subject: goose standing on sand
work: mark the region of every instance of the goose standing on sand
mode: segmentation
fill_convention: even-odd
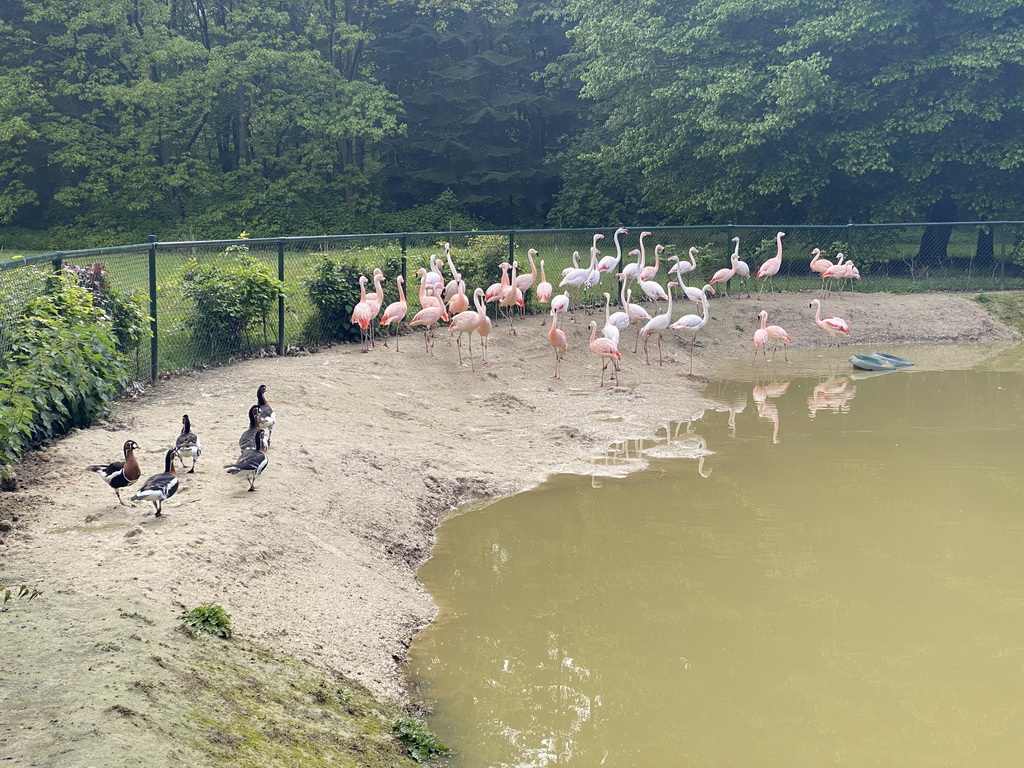
[[[243,452],[239,458],[233,464],[225,465],[228,474],[235,474],[244,473],[249,481],[248,491],[255,491],[254,481],[262,472],[268,464],[268,458],[265,452],[264,438],[265,432],[261,429],[255,433],[255,450]]]
[[[165,471],[151,476],[147,479],[141,488],[131,497],[131,501],[150,501],[154,504],[156,517],[160,517],[162,513],[162,503],[174,495],[179,487],[179,480],[175,473],[174,462],[176,454],[175,448],[170,448],[165,455]]]
[[[241,435],[238,442],[239,448],[242,453],[255,449],[255,434],[260,428],[258,422],[258,417],[260,406],[257,404],[251,406],[248,413],[249,425],[247,429]]]
[[[264,383],[257,389],[257,403],[259,406],[259,413],[257,419],[258,425],[266,432],[265,439],[265,444],[268,449],[270,447],[272,432],[276,422],[276,416],[274,410],[269,404],[266,399],[265,394],[267,388]]]
[[[181,460],[183,470],[185,457],[192,456],[192,464],[187,473],[194,473],[195,464],[202,452],[202,447],[197,434],[191,431],[191,423],[187,414],[182,417],[183,426],[181,433],[176,439],[174,445],[174,450],[177,457]]]
[[[87,469],[98,474],[110,487],[114,489],[120,504],[126,506],[131,506],[124,502],[120,495],[120,490],[133,484],[141,477],[141,470],[134,455],[134,451],[140,448],[134,440],[127,440],[123,446],[124,460],[112,462],[106,465],[90,465]]]

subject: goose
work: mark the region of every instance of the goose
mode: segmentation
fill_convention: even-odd
[[[150,476],[136,493],[129,498],[133,501],[150,501],[154,504],[156,517],[160,517],[162,513],[162,503],[174,495],[179,487],[179,480],[175,473],[174,462],[176,454],[175,448],[170,448],[165,455],[165,468],[164,472]]]
[[[260,408],[257,418],[258,425],[266,432],[265,438],[267,448],[270,447],[272,432],[276,422],[276,416],[274,410],[269,404],[266,399],[265,394],[267,388],[264,383],[257,389],[257,402]]]
[[[238,441],[240,452],[244,452],[255,449],[255,434],[260,429],[258,421],[258,417],[260,406],[256,404],[250,407],[248,414],[249,422],[249,426],[242,434]]]
[[[255,480],[262,472],[268,464],[268,458],[265,452],[264,440],[265,432],[261,428],[255,434],[255,449],[243,452],[235,462],[224,467],[229,474],[245,473],[249,482],[248,492],[256,491],[254,484]]]
[[[126,506],[132,506],[125,503],[120,495],[120,489],[127,487],[135,483],[141,475],[141,470],[134,455],[134,451],[140,448],[134,440],[127,440],[123,446],[124,460],[112,462],[106,465],[91,465],[87,467],[88,471],[97,473],[110,487],[114,489],[120,504]]]
[[[194,473],[195,463],[202,452],[202,447],[197,434],[191,431],[191,423],[187,414],[182,417],[183,426],[181,433],[176,439],[174,445],[174,449],[176,456],[182,461],[182,469],[184,469],[184,461],[186,456],[192,456],[192,465],[187,473]]]

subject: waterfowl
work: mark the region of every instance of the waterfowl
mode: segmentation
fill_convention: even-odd
[[[265,442],[267,449],[270,446],[272,431],[276,421],[274,410],[265,399],[266,385],[260,385],[257,391],[257,402],[259,406],[259,413],[257,419],[259,427],[266,431]]]
[[[182,417],[183,426],[181,433],[176,439],[174,445],[174,449],[176,456],[182,461],[182,469],[184,469],[184,461],[186,456],[192,456],[192,465],[187,473],[194,473],[196,459],[201,455],[202,447],[198,437],[195,433],[191,431],[191,423],[187,414]]]
[[[147,479],[141,488],[131,497],[131,501],[151,501],[156,508],[155,516],[159,518],[162,514],[162,503],[175,494],[179,487],[179,480],[175,473],[174,462],[176,450],[172,448],[165,453],[165,471],[151,476]]]
[[[264,430],[260,429],[255,432],[255,449],[243,452],[239,458],[233,464],[225,465],[228,474],[234,474],[245,473],[249,481],[250,486],[248,491],[256,491],[254,484],[256,477],[260,475],[268,463],[268,458],[265,452],[264,438],[265,434]]]
[[[260,429],[258,421],[258,417],[260,406],[256,404],[250,407],[248,414],[249,422],[249,426],[242,434],[239,440],[239,448],[242,453],[253,450],[255,450],[255,434]]]
[[[141,477],[141,470],[134,454],[139,447],[135,441],[129,440],[123,444],[124,461],[113,461],[106,465],[91,465],[86,468],[90,471],[97,473],[110,487],[114,489],[120,504],[126,506],[132,506],[125,503],[120,495],[120,490],[133,484]]]

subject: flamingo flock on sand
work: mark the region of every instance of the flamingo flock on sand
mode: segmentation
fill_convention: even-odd
[[[459,364],[475,374],[477,362],[487,367],[488,342],[494,322],[503,317],[508,324],[508,336],[518,336],[515,319],[524,319],[528,292],[533,290],[538,304],[545,306],[541,326],[551,323],[546,336],[555,356],[553,380],[561,380],[561,366],[571,346],[565,323],[576,322],[577,308],[591,314],[599,296],[604,298],[604,324],[591,319],[589,349],[602,365],[599,384],[602,388],[610,365],[613,385],[618,386],[623,363],[620,340],[631,324],[637,327],[632,350],[636,354],[642,337],[645,363],[651,364],[649,341],[656,335],[659,366],[664,366],[663,335],[676,332],[689,341],[689,371],[692,375],[694,350],[698,333],[710,324],[710,299],[719,287],[724,300],[729,298],[728,283],[736,278],[750,298],[749,280],[752,274],[758,283],[758,300],[766,285],[774,296],[774,277],[782,271],[784,231],[775,233],[776,254],[762,262],[755,272],[740,256],[740,237],[732,237],[728,267],[718,269],[700,289],[698,247],[689,246],[686,259],[664,254],[669,245],[654,244],[652,264],[647,261],[649,230],[639,232],[638,247],[623,255],[623,239],[631,230],[620,226],[611,234],[616,254],[602,256],[598,245],[605,235],[594,233],[585,267],[577,250],[555,287],[546,274],[550,259],[542,258],[538,248],[529,248],[526,255],[530,271],[520,271],[520,260],[511,259],[499,264],[500,278],[489,286],[469,288],[457,267],[450,243],[444,243],[444,258],[432,253],[427,266],[417,269],[419,310],[410,318],[403,274],[394,279],[399,298],[383,309],[385,276],[379,268],[359,278],[360,297],[351,314],[351,322],[359,328],[362,352],[367,353],[375,346],[375,326],[385,329],[384,347],[392,337],[397,353],[400,326],[423,329],[425,353],[434,359],[434,331],[444,323],[448,324],[448,346],[456,346]],[[838,252],[835,262],[822,257],[819,247],[810,254],[809,272],[821,278],[821,297],[811,300],[815,324],[827,333],[828,341],[824,354],[851,334],[846,320],[835,316],[820,317],[822,301],[835,286],[841,296],[844,286],[861,277],[853,263]],[[781,344],[786,362],[792,338],[780,325],[768,324],[768,312],[763,310],[757,314],[759,325],[754,332],[754,362],[760,353],[766,364],[773,361]],[[674,318],[673,289],[678,289],[680,302],[694,301],[700,310]],[[663,260],[668,266],[665,282],[659,277]],[[601,286],[609,279],[616,286],[609,291]],[[478,356],[473,349],[473,336],[478,336]],[[489,304],[495,304],[494,321],[488,313]],[[451,277],[445,281],[445,265]],[[773,346],[770,361],[766,349]]]

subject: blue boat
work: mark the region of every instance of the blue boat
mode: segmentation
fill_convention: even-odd
[[[915,365],[911,361],[895,356],[882,353],[873,353],[869,355],[853,355],[848,359],[854,367],[862,370],[875,371],[885,371],[894,370]]]

